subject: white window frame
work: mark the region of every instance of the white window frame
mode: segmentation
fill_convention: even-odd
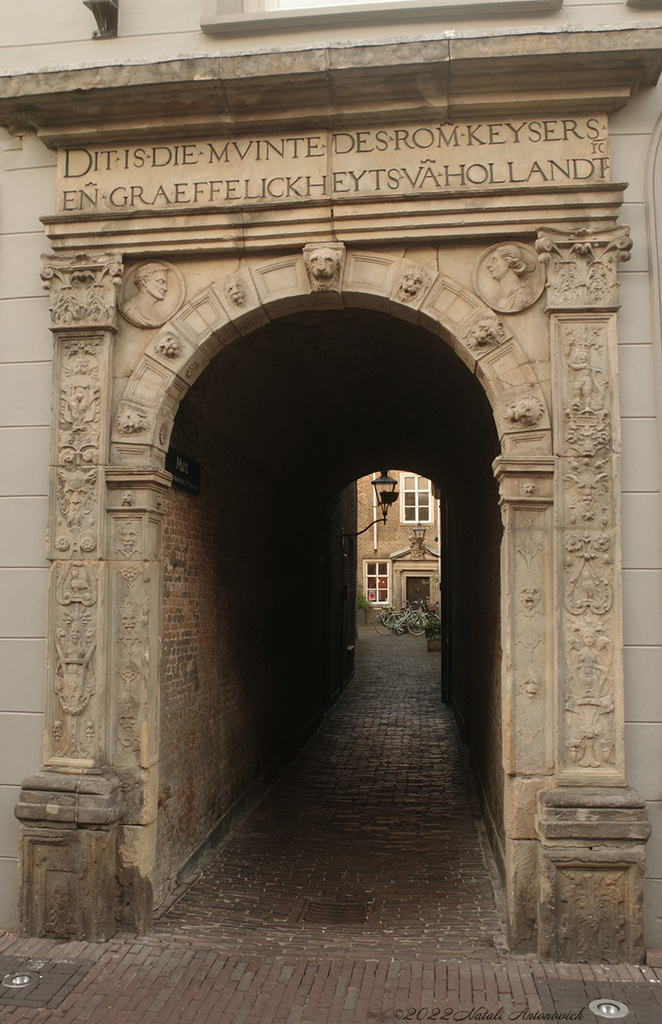
[[[391,564],[388,559],[364,559],[364,574],[363,574],[366,596],[373,604],[386,606],[390,604],[391,594]],[[370,595],[370,588],[368,583],[369,575],[376,579],[385,574],[387,583],[386,589],[387,593],[386,600],[371,600]],[[369,574],[368,569],[370,565],[376,565],[376,572],[373,574]],[[380,573],[379,568],[380,564],[386,566],[386,573]],[[378,593],[378,588],[376,585],[373,589]]]
[[[552,13],[562,9],[564,0],[372,0],[355,3],[350,0],[340,0],[332,5],[315,6],[315,0],[310,0],[309,6],[293,8],[265,6],[279,0],[205,0],[201,24],[202,31],[209,34],[229,34],[284,30],[308,29],[312,27],[342,27],[365,24],[367,17],[373,24],[376,19],[385,22],[413,22],[419,20],[439,20],[447,23],[465,17],[475,19],[498,16],[522,16]]]
[[[400,472],[400,523],[413,526],[419,523],[423,525],[429,525],[434,523],[434,498],[432,484],[430,480],[413,473]],[[428,513],[428,519],[420,518],[420,507],[418,495],[422,493],[428,493],[427,509]],[[405,493],[415,493],[414,509],[415,517],[410,519],[406,514],[409,506],[405,502]],[[405,488],[405,481],[409,478],[415,481],[415,490]],[[419,480],[427,484],[426,488],[419,487]]]

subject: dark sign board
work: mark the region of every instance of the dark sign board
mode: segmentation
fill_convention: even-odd
[[[165,469],[172,474],[173,485],[197,495],[200,491],[201,469],[200,463],[176,449],[170,448],[166,454]]]

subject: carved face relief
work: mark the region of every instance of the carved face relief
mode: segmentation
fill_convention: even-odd
[[[228,280],[225,285],[225,293],[233,304],[242,308],[246,305],[248,297],[247,289],[241,279],[237,277],[233,277]]]
[[[419,294],[423,288],[428,286],[429,280],[429,276],[422,268],[412,265],[403,268],[397,290],[395,298],[404,303],[412,302]]]
[[[488,249],[477,261],[474,272],[474,284],[477,294],[493,309],[502,313],[516,313],[528,308],[541,296],[544,285],[544,274],[534,251],[527,246],[520,243],[502,243]]]
[[[118,416],[118,431],[123,436],[141,433],[147,431],[149,424],[149,419],[142,413],[134,410],[126,409]]]
[[[464,340],[468,347],[473,350],[490,348],[502,343],[505,339],[505,332],[502,322],[495,317],[481,317],[467,330]]]
[[[160,326],[170,319],[181,306],[185,292],[184,280],[178,269],[171,264],[161,263],[146,263],[133,268],[126,275],[120,297],[119,308],[125,319],[136,327],[151,328]]]
[[[311,291],[325,291],[334,290],[339,286],[345,251],[344,246],[337,243],[321,246],[312,245],[304,247],[304,262],[308,276]]]
[[[529,428],[536,426],[543,416],[543,408],[539,399],[534,396],[525,396],[507,406],[504,414],[507,421],[514,426]]]

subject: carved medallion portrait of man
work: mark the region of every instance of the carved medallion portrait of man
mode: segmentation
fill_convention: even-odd
[[[527,246],[520,243],[502,243],[489,248],[477,261],[474,272],[474,284],[476,292],[488,306],[500,313],[516,313],[528,308],[541,296],[544,285],[544,273],[534,251]]]
[[[159,327],[172,317],[182,305],[185,289],[184,281],[179,271],[170,264],[153,262],[142,264],[129,270],[124,280],[119,303],[120,310],[125,319],[136,327],[151,328]]]

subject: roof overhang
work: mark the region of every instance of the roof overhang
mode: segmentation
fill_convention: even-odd
[[[598,110],[609,113],[623,107],[640,88],[654,86],[662,70],[662,21],[610,28],[517,29],[489,32],[446,32],[414,40],[398,40],[215,55],[180,56],[151,62],[125,62],[25,71],[0,75],[0,123],[14,132],[36,131],[48,146],[69,145],[77,139],[108,141],[129,136],[134,139],[254,130],[259,125],[271,129],[382,122],[408,118],[456,118],[526,115],[563,115]]]

